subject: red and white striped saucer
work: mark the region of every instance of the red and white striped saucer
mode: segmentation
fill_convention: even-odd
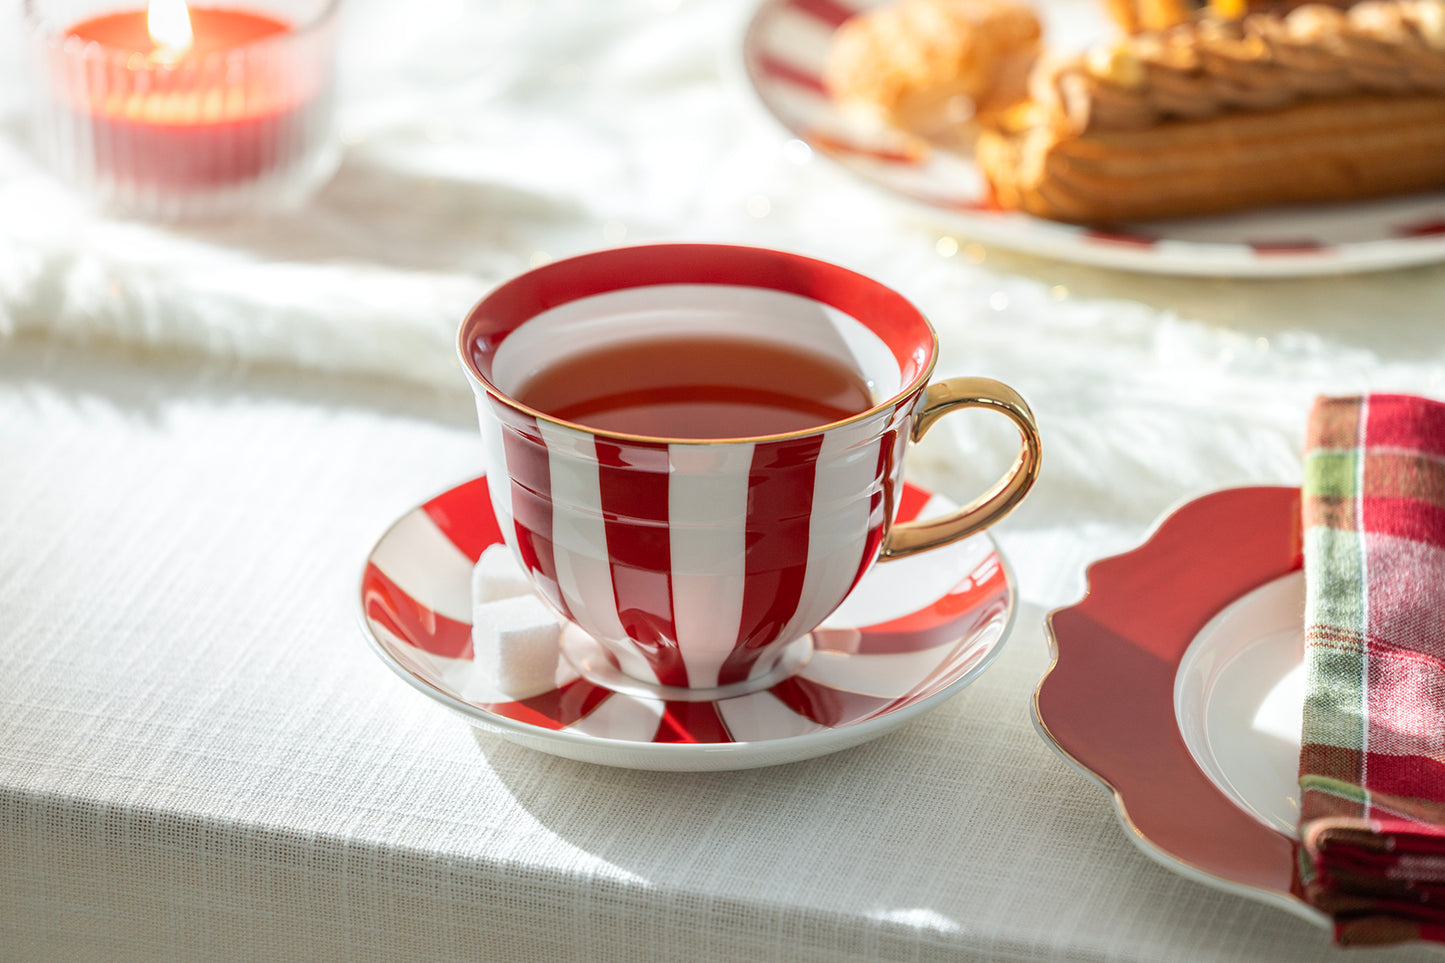
[[[563,655],[552,687],[513,701],[481,701],[466,694],[487,691],[486,680],[475,680],[471,637],[472,569],[484,549],[503,540],[491,510],[486,478],[477,478],[447,491],[404,515],[381,537],[366,561],[361,584],[361,623],[375,651],[402,679],[476,726],[535,749],[581,761],[652,770],[718,770],[751,768],[812,758],[865,742],[940,704],[977,678],[999,653],[1015,614],[1015,584],[1000,553],[986,532],[923,555],[875,565],[836,613],[813,634],[813,654],[796,673],[763,690],[711,698],[692,692],[688,700],[584,678]],[[942,513],[952,504],[906,484],[897,518],[904,520]]]

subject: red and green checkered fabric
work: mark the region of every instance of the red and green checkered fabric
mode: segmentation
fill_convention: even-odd
[[[1341,943],[1371,943],[1415,939],[1445,941],[1445,404],[1411,396],[1375,394],[1362,397],[1319,399],[1311,415],[1306,449],[1303,514],[1306,585],[1306,687],[1300,765],[1301,811],[1301,877],[1308,900],[1332,916]]]

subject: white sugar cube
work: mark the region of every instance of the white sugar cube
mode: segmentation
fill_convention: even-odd
[[[525,572],[515,559],[509,548],[504,543],[497,543],[487,547],[481,554],[472,572],[472,600],[477,604],[532,594],[533,589]]]
[[[529,589],[526,595],[474,604],[472,633],[473,663],[471,683],[463,693],[465,697],[492,698],[491,692],[512,699],[523,698],[554,689],[560,651],[561,623],[557,614]]]

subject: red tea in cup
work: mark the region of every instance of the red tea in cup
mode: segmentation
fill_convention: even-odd
[[[516,389],[513,396],[522,404],[561,420],[604,431],[675,439],[721,439],[783,434],[816,428],[861,414],[873,405],[867,381],[854,367],[822,354],[754,339],[713,335],[674,334],[632,339],[569,355],[539,370]]]

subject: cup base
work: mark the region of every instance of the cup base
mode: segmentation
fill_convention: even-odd
[[[563,630],[561,645],[562,655],[582,677],[611,691],[631,696],[665,701],[708,702],[745,695],[752,692],[765,690],[796,674],[807,665],[813,654],[813,642],[811,633],[787,645],[773,668],[763,675],[728,685],[705,688],[693,688],[666,686],[638,679],[623,672],[597,640],[574,624],[568,623]]]

